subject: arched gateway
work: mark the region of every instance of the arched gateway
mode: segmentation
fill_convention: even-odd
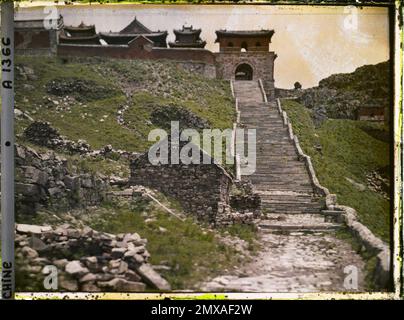
[[[241,63],[243,64],[238,65],[235,71],[235,80],[252,80],[253,78],[253,69],[250,65],[246,63]]]
[[[261,79],[264,88],[269,98],[273,98],[275,94],[274,75],[274,62],[276,55],[273,51],[269,51],[269,47],[275,30],[216,30],[217,40],[214,42],[219,43],[219,52],[215,53],[217,77],[230,80],[256,80]]]

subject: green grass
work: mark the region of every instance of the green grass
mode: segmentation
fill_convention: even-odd
[[[37,79],[16,79],[16,108],[28,113],[35,120],[48,121],[63,135],[72,140],[84,139],[95,149],[110,143],[114,148],[140,152],[145,151],[152,143],[147,140],[148,132],[156,127],[149,121],[153,105],[166,105],[173,104],[191,111],[208,122],[211,128],[223,129],[232,127],[235,116],[234,104],[228,81],[209,79],[195,73],[188,72],[171,61],[121,60],[92,58],[84,59],[70,59],[66,61],[56,58],[18,56],[15,65],[32,68]],[[85,101],[74,101],[68,110],[58,111],[55,106],[47,102],[48,95],[53,100],[61,99],[47,93],[47,85],[54,79],[79,79],[90,81],[98,88],[105,88],[109,95],[100,92],[101,99],[94,99],[94,93]],[[127,127],[119,125],[116,119],[118,109],[124,105],[130,105],[124,116]],[[17,120],[15,133],[20,134],[29,124],[29,120]],[[129,90],[132,97],[128,99],[125,93]]]
[[[199,282],[205,280],[209,277],[221,274],[225,268],[229,268],[240,262],[234,249],[224,245],[217,241],[213,232],[202,228],[191,219],[182,221],[157,207],[146,203],[133,205],[116,206],[116,204],[97,209],[91,215],[95,214],[97,218],[91,220],[90,225],[95,229],[111,233],[137,232],[142,237],[148,239],[147,248],[151,255],[150,262],[154,265],[163,264],[170,267],[170,270],[164,270],[160,273],[169,281],[173,289],[190,289]],[[148,218],[152,218],[154,222],[146,222]],[[166,231],[160,232],[161,226]],[[147,216],[141,214],[147,211]]]
[[[351,179],[367,187],[366,174],[377,169],[386,169],[389,165],[389,144],[379,137],[386,136],[386,130],[383,124],[361,121],[329,119],[316,129],[312,121],[309,110],[297,102],[289,100],[283,100],[282,105],[292,121],[294,132],[299,138],[302,147],[305,153],[311,157],[317,176],[321,184],[329,189],[331,193],[337,194],[339,204],[350,206],[357,210],[360,220],[373,232],[388,243],[390,235],[390,216],[389,201],[385,199],[379,194],[366,187],[362,192],[345,178]],[[316,145],[321,145],[321,151],[317,150]]]

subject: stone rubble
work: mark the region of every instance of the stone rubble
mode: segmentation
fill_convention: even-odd
[[[16,224],[16,260],[24,262],[19,267],[19,271],[28,271],[33,278],[41,276],[46,265],[53,265],[57,267],[60,289],[67,291],[117,291],[124,292],[143,291],[151,289],[156,289],[162,291],[167,291],[171,290],[170,284],[155,271],[148,261],[150,256],[146,248],[147,240],[142,238],[136,233],[130,233],[113,235],[96,231],[88,227],[81,229],[76,229],[67,224],[56,227]],[[33,238],[37,244],[36,250],[30,246]]]
[[[34,121],[25,129],[23,134],[26,139],[30,142],[37,145],[47,147],[55,150],[62,151],[72,154],[85,154],[90,152],[91,148],[89,144],[84,140],[80,140],[76,142],[67,139],[61,136],[57,129],[53,128],[48,122]]]

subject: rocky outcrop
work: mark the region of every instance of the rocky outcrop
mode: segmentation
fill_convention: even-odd
[[[148,262],[150,255],[146,248],[147,240],[142,238],[136,233],[130,233],[113,235],[96,231],[88,227],[81,229],[76,229],[67,224],[56,227],[16,224],[16,253],[18,270],[33,279],[43,278],[47,275],[45,267],[57,267],[57,290],[68,291],[87,291],[91,292],[104,291],[117,291],[122,292],[143,291],[153,289],[167,291],[171,289],[169,283],[156,272]]]
[[[67,159],[60,156],[51,151],[43,153],[38,152],[31,148],[17,145],[15,154],[16,164],[16,205],[18,214],[33,214],[42,208],[58,210],[68,210],[72,208],[97,205],[102,202],[109,187],[109,180],[105,177],[101,175],[92,175],[88,173],[74,172],[69,168]]]
[[[367,65],[357,68],[353,73],[340,74],[336,74],[324,79],[319,82],[319,86],[303,90],[299,94],[297,100],[308,108],[312,109],[317,116],[319,110],[325,110],[328,118],[358,119],[358,115],[359,109],[363,107],[369,108],[382,109],[390,106],[390,63],[388,61],[374,65]],[[293,90],[295,93],[299,90]]]

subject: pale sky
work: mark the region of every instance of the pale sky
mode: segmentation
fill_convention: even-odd
[[[87,24],[95,24],[97,31],[119,31],[135,17],[152,30],[165,30],[169,32],[168,41],[173,40],[174,36],[172,30],[186,24],[202,29],[201,37],[207,41],[207,49],[218,52],[218,45],[214,43],[216,29],[238,30],[247,30],[272,29],[276,30],[269,49],[279,55],[275,62],[275,86],[282,88],[291,88],[296,80],[301,82],[304,88],[317,85],[318,81],[334,73],[351,72],[360,66],[385,61],[389,58],[388,13],[387,8],[369,8],[357,9],[348,7],[292,6],[274,6],[252,5],[247,6],[225,5],[204,5],[200,6],[190,5],[136,5],[124,5],[58,6],[59,13],[63,15],[65,25],[78,25],[82,21]],[[44,15],[44,7],[20,8],[16,17],[20,19],[38,18]]]

